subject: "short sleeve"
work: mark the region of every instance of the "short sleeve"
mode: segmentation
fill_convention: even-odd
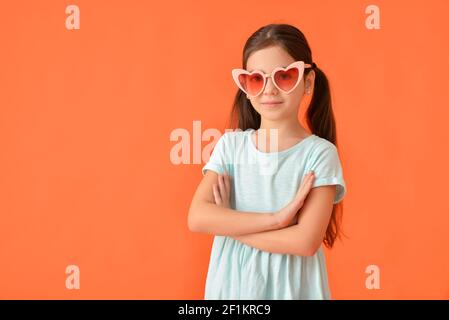
[[[224,133],[219,139],[215,145],[209,159],[207,163],[203,166],[202,171],[203,177],[208,169],[216,172],[219,174],[223,174],[226,168],[226,145],[225,141],[226,139],[227,133]]]
[[[310,161],[309,168],[306,173],[311,170],[314,170],[315,178],[312,188],[325,185],[336,185],[336,195],[334,200],[334,204],[340,202],[343,198],[346,192],[346,185],[343,177],[343,173],[337,149],[334,144],[330,143],[330,142],[318,147],[312,155]]]

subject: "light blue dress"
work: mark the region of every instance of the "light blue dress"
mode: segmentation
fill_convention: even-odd
[[[346,187],[336,146],[327,140],[312,134],[286,150],[266,153],[258,150],[251,139],[251,134],[255,129],[243,131],[227,132],[221,136],[214,148],[209,160],[202,170],[202,175],[209,169],[221,174],[226,170],[232,178],[231,207],[240,211],[263,212],[274,212],[288,204],[295,195],[305,174],[312,169],[315,173],[315,180],[312,187],[327,185],[338,185],[334,203],[339,202],[345,195]],[[213,242],[205,288],[205,299],[331,299],[325,259],[322,245],[314,256],[301,256],[266,252],[247,245],[230,237],[216,235]]]

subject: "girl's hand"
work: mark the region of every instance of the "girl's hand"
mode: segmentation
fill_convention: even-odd
[[[312,170],[305,176],[297,193],[294,199],[286,206],[274,214],[276,220],[279,228],[284,228],[296,224],[299,216],[298,211],[302,207],[307,196],[310,190],[313,183],[315,177]]]
[[[231,177],[227,174],[226,170],[223,175],[218,175],[218,186],[217,184],[213,184],[213,191],[215,202],[218,205],[226,208],[230,208],[230,203],[231,183],[230,179]]]

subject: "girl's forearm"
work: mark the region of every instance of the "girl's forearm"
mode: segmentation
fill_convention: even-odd
[[[268,231],[237,236],[232,236],[232,238],[246,244],[247,245],[263,251],[274,253],[304,256],[311,256],[315,253],[310,244],[301,232],[298,225],[294,225],[281,229]]]
[[[273,213],[248,212],[244,211],[238,211],[213,204],[213,203],[204,202],[189,209],[189,219],[188,223],[191,231],[226,236],[235,236],[270,230],[274,230],[278,228],[277,222]]]

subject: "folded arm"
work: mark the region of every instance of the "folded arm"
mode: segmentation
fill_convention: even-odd
[[[311,189],[305,201],[303,206],[300,210],[297,224],[283,229],[260,232],[237,236],[233,236],[234,239],[256,248],[260,250],[274,253],[298,255],[303,256],[313,256],[322,244],[330,219],[333,207],[333,201],[335,197],[336,187],[335,185],[318,186]]]
[[[199,185],[195,193],[190,206],[188,216],[188,226],[191,231],[206,233],[217,235],[231,236],[235,236],[270,230],[274,230],[278,228],[278,224],[273,213],[247,212],[235,210],[222,206],[216,204],[213,194],[213,184],[218,184],[218,175],[215,171],[208,170]]]

